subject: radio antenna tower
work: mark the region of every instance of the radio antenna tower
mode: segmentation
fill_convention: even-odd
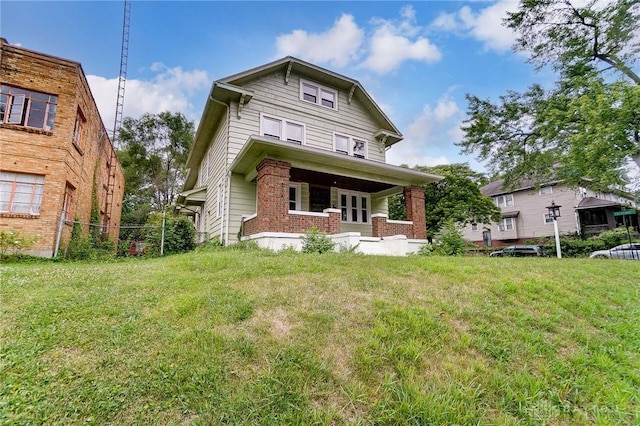
[[[130,0],[124,0],[124,13],[122,37],[121,54],[118,88],[115,116],[112,137],[112,146],[110,160],[108,164],[109,169],[105,207],[105,213],[103,221],[103,234],[111,232],[111,218],[115,187],[115,178],[117,170],[117,158],[116,149],[119,148],[119,130],[121,126],[124,101],[125,88],[127,68],[130,25]]]
[[[124,100],[126,78],[128,57],[128,50],[130,27],[130,11],[131,5],[129,0],[124,0],[124,15],[122,36],[121,55],[117,98],[112,139],[116,148],[119,148],[118,133],[122,123],[122,119]]]

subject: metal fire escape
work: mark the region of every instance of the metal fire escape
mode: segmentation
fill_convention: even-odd
[[[115,150],[119,148],[119,137],[118,133],[122,123],[122,118],[124,101],[128,56],[128,50],[130,27],[130,13],[131,5],[129,0],[124,0],[124,14],[122,36],[121,55],[117,97],[114,123],[112,137],[112,146],[110,158],[107,165],[108,171],[107,190],[105,204],[105,212],[103,222],[103,234],[109,235],[110,226],[116,226],[119,224],[111,224],[111,218],[115,191],[117,167],[118,163]]]

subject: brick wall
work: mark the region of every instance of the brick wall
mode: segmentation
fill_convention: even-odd
[[[414,234],[413,224],[409,223],[399,223],[396,221],[388,221],[387,215],[382,214],[378,215],[372,215],[372,235],[375,237],[382,237],[400,235],[404,235],[412,239]]]
[[[288,226],[289,190],[289,175],[291,164],[286,162],[266,158],[260,162],[256,168],[257,172],[257,206],[258,232],[287,232]]]
[[[79,63],[53,57],[7,44],[0,40],[0,80],[2,84],[58,96],[54,125],[51,131],[0,123],[0,171],[44,175],[44,193],[39,216],[14,215],[0,212],[0,230],[16,230],[27,236],[38,235],[40,239],[33,248],[32,254],[47,256],[53,255],[67,185],[73,188],[74,204],[73,217],[83,222],[89,222],[91,211],[94,173],[96,169],[98,197],[101,210],[105,208],[107,190],[101,183],[108,180],[106,175],[110,170],[114,175],[114,192],[111,213],[111,225],[119,225],[124,184],[124,176],[117,161],[108,169],[107,162],[112,156],[113,150],[81,67]],[[76,146],[73,142],[74,126],[79,109],[84,119],[80,141]],[[62,247],[67,243],[71,230],[71,225],[64,224]],[[117,228],[113,228],[110,233],[111,237],[117,237]]]
[[[409,238],[422,239],[426,239],[426,227],[425,204],[425,198],[424,189],[419,186],[408,186],[403,189],[405,201],[407,221],[413,222],[413,228],[411,233],[405,235]]]

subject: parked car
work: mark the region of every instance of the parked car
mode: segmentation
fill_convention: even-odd
[[[513,246],[508,246],[501,250],[493,252],[489,255],[492,257],[498,257],[513,256],[517,257],[528,256],[544,256],[545,254],[543,249],[541,246],[533,245],[515,245]]]
[[[589,258],[610,258],[623,259],[640,260],[640,243],[627,243],[612,248],[607,250],[601,250],[592,252],[589,256]]]

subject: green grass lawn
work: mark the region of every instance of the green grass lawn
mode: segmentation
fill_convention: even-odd
[[[382,257],[342,254],[310,255],[244,251],[212,251],[147,260],[133,260],[116,263],[44,263],[0,265],[0,424],[155,424],[159,425],[238,424],[513,425],[640,424],[640,262],[585,259]]]

